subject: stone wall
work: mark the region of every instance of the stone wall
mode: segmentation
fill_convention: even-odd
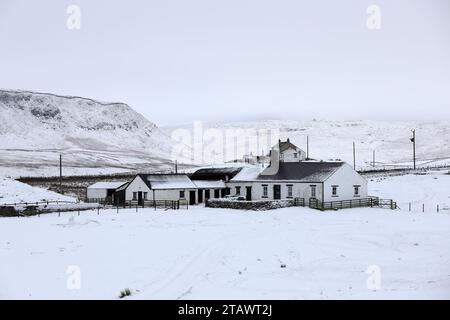
[[[12,217],[17,216],[17,213],[14,207],[10,206],[0,206],[0,217]]]
[[[294,200],[262,200],[250,201],[231,199],[210,199],[206,201],[205,207],[214,208],[226,208],[230,209],[251,210],[257,211],[264,210],[268,210],[281,208],[294,206]]]

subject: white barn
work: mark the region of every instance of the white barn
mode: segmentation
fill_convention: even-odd
[[[191,181],[187,175],[183,174],[137,174],[134,178],[128,185],[121,190],[117,190],[123,193],[122,200],[133,205],[143,205],[146,201],[161,200],[187,200],[190,205],[197,204],[197,186]]]
[[[114,202],[115,191],[119,188],[123,186],[128,182],[125,181],[114,181],[110,182],[98,182],[94,184],[87,187],[87,192],[86,196],[89,201],[104,201],[109,199],[112,202]]]
[[[197,203],[202,203],[207,200],[213,198],[219,198],[227,196],[227,189],[224,180],[192,180],[196,186],[198,190],[197,191]]]

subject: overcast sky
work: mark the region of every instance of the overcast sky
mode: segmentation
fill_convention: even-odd
[[[0,0],[0,87],[6,89],[21,89],[84,96],[105,101],[124,101],[159,125],[186,123],[196,120],[285,119],[372,119],[419,120],[450,119],[450,0],[367,1],[363,0],[324,1],[278,0],[187,0],[134,1],[62,0]],[[67,7],[73,3],[81,8],[81,30],[70,30],[66,27]],[[369,30],[366,26],[368,5],[377,4],[381,10],[381,30]]]

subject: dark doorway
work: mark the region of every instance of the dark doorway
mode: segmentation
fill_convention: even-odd
[[[138,205],[142,205],[143,204],[143,200],[142,193],[140,190],[138,193]]]
[[[223,199],[226,195],[226,189],[221,189],[221,196]]]
[[[214,198],[220,198],[220,190],[219,189],[215,189],[214,192]]]
[[[204,190],[200,189],[198,191],[198,203],[203,203],[203,191]]]
[[[274,200],[278,200],[281,199],[281,186],[279,185],[274,185],[273,188],[274,196]]]
[[[194,191],[190,191],[189,194],[189,204],[191,205],[195,205],[196,203],[196,192]]]
[[[246,189],[246,199],[247,201],[251,201],[252,199],[252,188],[251,186],[247,186]]]
[[[227,187],[226,189],[225,187],[225,195],[230,195],[231,193],[231,188]]]
[[[210,198],[210,190],[208,189],[206,190],[205,191],[205,200],[211,199]]]

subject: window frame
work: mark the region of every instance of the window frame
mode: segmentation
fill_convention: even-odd
[[[312,198],[316,199],[317,197],[317,185],[310,185],[310,190],[311,198]]]
[[[240,196],[241,194],[241,186],[236,186],[235,189],[235,194],[236,196]]]
[[[263,184],[262,187],[262,198],[268,198],[268,186],[267,184]]]
[[[180,190],[179,193],[180,199],[186,199],[186,194],[185,190]]]
[[[132,196],[132,200],[135,201],[137,200],[137,193],[139,192],[133,192]]]
[[[339,197],[338,193],[338,189],[339,185],[332,185],[331,188],[332,188],[332,192],[331,193],[332,197]]]
[[[361,185],[355,185],[353,186],[354,188],[354,197],[359,197],[361,196],[360,191]]]
[[[287,198],[293,198],[293,184],[289,184],[285,186],[287,186]]]

